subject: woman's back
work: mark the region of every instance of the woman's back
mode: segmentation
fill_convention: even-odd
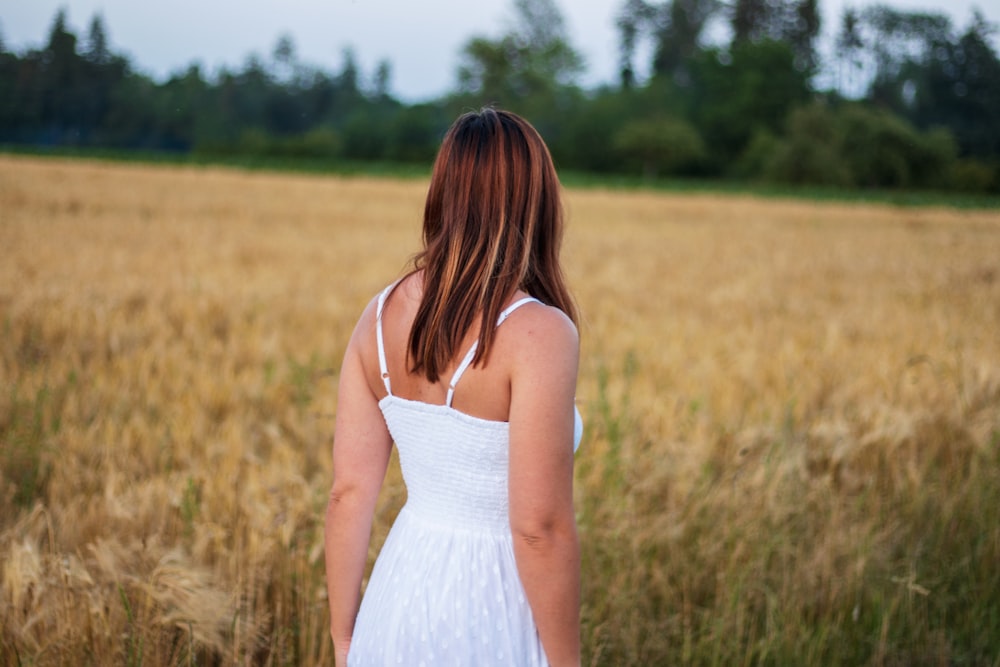
[[[407,356],[407,345],[411,327],[423,294],[421,271],[404,278],[386,297],[381,318],[376,311],[375,320],[381,324],[387,371],[391,381],[392,393],[399,397],[432,405],[444,405],[447,400],[449,382],[469,349],[474,345],[479,335],[478,326],[468,331],[458,346],[458,352],[443,371],[437,382],[431,383],[423,374],[410,372]],[[517,345],[520,331],[519,320],[532,314],[524,310],[519,312],[519,318],[498,327],[494,347],[486,365],[471,365],[462,373],[460,390],[456,385],[451,404],[458,412],[490,421],[508,422],[510,403],[511,348]],[[369,347],[364,353],[366,376],[374,394],[380,398],[388,393],[384,385],[377,349],[377,335],[373,329]],[[528,296],[519,292],[510,302],[514,303]]]
[[[391,286],[379,296],[376,309],[376,349],[381,387],[386,393],[378,403],[398,450],[407,491],[407,506],[426,519],[473,530],[509,531],[507,495],[509,380],[500,369],[501,362],[476,370],[469,363],[477,343],[473,336],[464,357],[453,362],[442,382],[432,384],[422,377],[407,372],[404,364],[398,363],[405,341],[397,337],[402,332],[391,324],[396,313],[405,321],[408,306],[413,311],[413,304],[401,304],[394,314],[387,313]],[[502,312],[497,326],[522,307],[538,301],[523,296]],[[416,292],[419,288],[411,277],[393,296],[400,301],[406,298],[404,289]],[[461,410],[453,405],[456,398],[460,399]],[[385,335],[388,328],[393,335]]]
[[[518,573],[513,548],[508,505],[509,425],[506,420],[487,419],[458,409],[448,402],[465,393],[468,368],[460,360],[452,363],[444,387],[414,378],[397,359],[406,345],[393,319],[406,317],[405,291],[414,287],[403,284],[392,297],[401,303],[399,308],[389,309],[388,289],[377,299],[375,328],[377,383],[383,394],[378,403],[396,445],[408,496],[382,549],[359,612],[348,664],[410,664],[547,665]],[[491,363],[474,377],[478,401],[465,401],[468,408],[482,413],[501,409],[504,395],[509,409],[509,380],[496,370]],[[537,301],[522,299],[503,312],[502,319]],[[499,400],[481,400],[491,393]]]

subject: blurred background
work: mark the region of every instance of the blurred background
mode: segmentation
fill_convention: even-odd
[[[998,0],[916,5],[910,0],[848,4],[840,0],[603,0],[572,5],[551,0],[512,0],[471,10],[454,0],[417,3],[360,2],[210,3],[183,2],[151,7],[115,0],[42,1],[16,4],[6,1],[0,10],[0,143],[9,150],[112,150],[200,160],[289,161],[321,168],[374,162],[427,169],[445,128],[460,111],[491,104],[522,112],[543,132],[561,170],[600,177],[679,178],[840,187],[1000,192],[1000,61],[997,54]]]
[[[0,665],[330,665],[322,520],[329,490],[338,369],[358,315],[418,246],[427,175],[442,134],[458,113],[490,103],[519,111],[540,127],[567,185],[565,267],[583,316],[578,402],[586,427],[574,470],[581,556],[583,665],[998,665],[1000,629],[1000,77],[997,0],[929,6],[902,0],[880,5],[828,0],[505,0],[501,3],[371,0],[171,0],[0,0]],[[395,459],[378,502],[369,567],[407,493]]]

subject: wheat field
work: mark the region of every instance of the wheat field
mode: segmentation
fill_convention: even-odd
[[[751,196],[567,190],[568,227],[563,259],[582,312],[582,361],[578,399],[586,428],[576,467],[576,497],[583,554],[583,637],[586,665],[743,664],[1000,665],[1000,213],[767,200]],[[322,519],[331,476],[330,455],[339,362],[354,322],[369,298],[403,271],[417,247],[426,182],[0,156],[0,665],[332,665],[322,562]],[[371,558],[406,494],[393,462],[378,509]]]

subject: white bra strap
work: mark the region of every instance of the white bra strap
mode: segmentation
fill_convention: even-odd
[[[385,387],[388,394],[392,395],[390,379],[388,372],[383,339],[382,318],[385,302],[395,283],[393,283],[380,293],[377,304],[377,311],[376,334],[380,372]]]
[[[473,343],[454,373],[450,381],[445,405],[451,406],[455,388],[459,380],[472,361],[478,348],[478,339]],[[512,304],[502,311],[498,317],[496,327],[501,324],[518,308],[530,302],[541,302],[533,297],[525,297]]]

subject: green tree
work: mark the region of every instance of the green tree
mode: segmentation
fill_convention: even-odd
[[[176,150],[186,150],[197,147],[203,147],[206,142],[210,144],[217,139],[217,132],[222,129],[218,122],[214,123],[213,105],[207,102],[212,99],[210,85],[203,77],[200,66],[192,65],[182,74],[176,74],[156,89],[155,97],[157,104],[156,114],[160,143]]]
[[[720,0],[666,0],[660,4],[637,0],[626,0],[616,19],[619,35],[622,84],[627,87],[634,83],[634,54],[641,36],[646,33],[654,40],[652,71],[655,76],[672,78],[683,86],[688,80],[688,63],[702,48],[703,33],[709,21],[721,11],[723,5]]]
[[[486,105],[494,105],[512,109],[529,119],[546,139],[557,160],[565,141],[567,120],[585,101],[575,81],[583,68],[583,59],[570,43],[562,16],[552,0],[514,0],[514,18],[505,34],[497,39],[475,36],[463,46],[457,71],[458,91],[448,99],[448,109],[453,113]]]
[[[40,121],[49,140],[55,143],[80,143],[83,133],[81,125],[84,112],[84,87],[81,79],[82,59],[77,51],[77,37],[68,29],[65,9],[57,11],[50,30],[47,44],[42,52],[38,82],[41,98]]]
[[[692,72],[691,119],[706,143],[717,174],[729,172],[756,132],[766,131],[776,135],[780,134],[790,111],[808,100],[811,94],[808,74],[797,67],[792,49],[783,42],[767,40],[759,42],[740,41],[727,51],[713,49],[703,52],[693,62]]]
[[[615,21],[619,36],[619,73],[621,88],[630,89],[635,85],[635,72],[634,63],[635,51],[646,25],[650,22],[653,15],[653,7],[644,0],[626,0],[616,17]]]
[[[613,135],[635,110],[637,100],[641,94],[640,90],[603,88],[596,91],[565,117],[560,142],[549,145],[558,164],[573,165],[576,169],[608,173],[622,170],[622,163],[614,148]]]
[[[552,100],[561,88],[573,86],[578,75],[583,69],[583,60],[577,51],[571,46],[562,16],[552,0],[514,0],[515,20],[511,30],[496,40],[474,36],[463,47],[457,72],[459,95],[463,99],[514,107],[537,107]]]
[[[111,61],[112,55],[110,51],[107,33],[103,20],[100,14],[96,14],[92,17],[88,32],[88,36],[84,53],[84,58],[91,63],[99,65],[106,64]]]
[[[380,160],[385,159],[387,155],[389,142],[384,122],[363,111],[359,110],[350,115],[344,127],[344,133],[343,145],[344,157],[354,160]]]
[[[388,136],[387,155],[390,159],[406,162],[431,164],[444,133],[451,120],[441,105],[428,103],[401,108],[388,122],[385,132]]]
[[[718,13],[722,6],[720,0],[670,0],[662,5],[655,31],[656,45],[653,60],[653,71],[658,74],[671,76],[680,85],[686,84],[689,78],[688,65],[690,59],[702,48],[702,35],[709,20]]]
[[[18,79],[18,72],[20,68],[20,61],[16,55],[7,51],[0,32],[0,142],[12,141],[21,121],[20,117],[24,110],[17,105],[19,92]]]
[[[771,33],[771,27],[774,22],[773,16],[775,11],[771,9],[767,0],[735,0],[731,9],[731,26],[733,43],[748,41],[755,41],[766,38],[775,38]]]
[[[360,79],[360,71],[358,67],[355,54],[353,48],[345,48],[342,53],[342,64],[340,73],[338,77],[338,81],[341,92],[345,97],[355,99],[360,96],[361,92]]]
[[[145,76],[129,71],[112,91],[102,139],[103,144],[126,148],[159,149],[165,148],[162,142],[161,117],[157,108],[157,86]],[[174,150],[187,147],[173,146]]]
[[[938,48],[953,41],[952,36],[953,31],[950,19],[944,13],[905,12],[883,5],[873,5],[864,10],[861,15],[863,31],[867,34],[864,39],[873,73],[867,96],[871,101],[899,112],[903,111],[907,77],[902,75],[914,64],[923,61]]]
[[[519,97],[519,92],[516,87],[515,74],[517,51],[515,43],[508,35],[498,40],[493,40],[483,37],[475,37],[469,40],[462,49],[461,60],[457,73],[459,94],[463,96],[476,96],[488,102],[500,103],[513,101]]]
[[[937,42],[925,51],[921,60],[902,70],[900,75],[911,88],[912,94],[911,102],[903,106],[903,111],[918,127],[927,128],[941,126],[949,128],[954,135],[962,154],[982,158],[1000,155],[1000,60],[990,44],[995,29],[977,12],[964,33],[956,39]]]
[[[862,58],[866,46],[861,29],[861,18],[859,13],[854,7],[845,7],[841,15],[840,28],[836,36],[834,54],[838,74],[837,87],[841,95],[848,97],[858,97],[854,93],[859,90],[859,78],[863,73],[864,63]]]
[[[92,130],[94,143],[103,143],[108,129],[106,120],[112,103],[113,91],[125,77],[129,67],[125,58],[112,52],[103,19],[100,14],[95,14],[91,20],[78,74],[83,81],[81,123]]]
[[[814,72],[820,63],[816,45],[822,27],[822,23],[818,0],[799,0],[792,4],[791,20],[786,25],[784,36],[790,44],[796,56],[796,63],[798,67],[810,73]]]
[[[817,0],[734,0],[730,16],[733,46],[743,42],[778,41],[785,42],[791,47],[796,59],[796,66],[811,73],[819,63],[815,43],[820,31],[821,23]]]
[[[392,66],[388,60],[384,59],[377,64],[373,82],[373,92],[376,98],[382,100],[388,99],[391,93]]]
[[[271,74],[274,80],[288,86],[297,87],[300,82],[297,80],[301,73],[293,38],[288,34],[282,34],[277,40],[272,50],[272,57]]]

